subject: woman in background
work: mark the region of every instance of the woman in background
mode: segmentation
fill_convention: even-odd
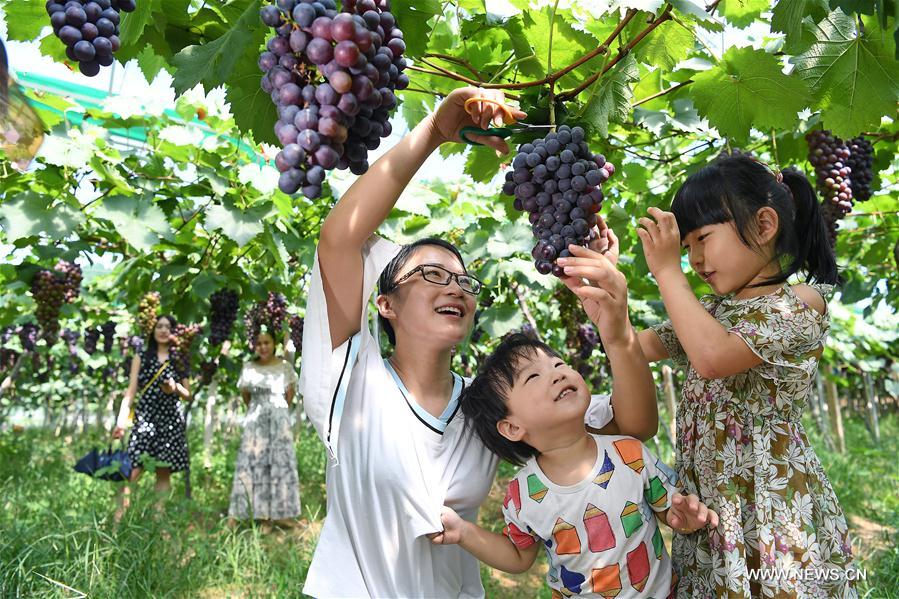
[[[233,520],[250,518],[267,521],[284,521],[296,519],[301,511],[299,484],[294,443],[290,423],[290,412],[295,395],[297,376],[292,366],[276,354],[276,343],[274,335],[264,327],[254,339],[255,359],[244,364],[238,383],[242,397],[248,409],[244,422],[244,431],[236,465],[228,515]]]

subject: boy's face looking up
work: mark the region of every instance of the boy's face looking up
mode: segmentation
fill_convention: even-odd
[[[583,433],[585,414],[590,402],[590,393],[582,376],[560,359],[537,348],[516,364],[516,374],[511,388],[508,392],[506,404],[509,415],[496,424],[501,435],[512,441],[524,441],[542,453],[553,447],[553,440],[561,433],[573,432],[577,434]]]

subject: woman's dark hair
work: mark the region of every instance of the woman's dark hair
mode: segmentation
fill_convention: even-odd
[[[165,318],[169,321],[172,332],[177,325],[177,321],[172,315],[166,314],[162,314],[157,317],[154,323],[154,329],[150,332],[148,340],[146,344],[146,349],[142,357],[142,360],[148,357],[156,358],[158,350],[158,344],[155,338],[155,327],[161,319]]]
[[[524,441],[511,441],[500,434],[496,424],[509,415],[506,403],[515,378],[522,369],[523,363],[535,357],[540,350],[553,357],[560,357],[557,352],[543,342],[523,333],[513,333],[504,338],[494,351],[482,364],[474,380],[464,391],[460,399],[460,407],[468,423],[487,448],[497,456],[513,464],[520,466],[529,458],[538,454],[537,450]]]
[[[464,259],[458,249],[450,243],[441,239],[429,237],[404,245],[381,273],[378,282],[378,294],[386,294],[391,292],[397,276],[417,248],[428,245],[435,246],[448,250],[458,258],[464,270],[466,268]],[[386,333],[390,344],[395,346],[395,332],[389,321],[379,314],[378,318],[380,326]]]
[[[776,255],[781,264],[781,273],[752,286],[761,286],[785,282],[794,274],[805,270],[809,282],[840,284],[841,280],[816,193],[806,176],[799,169],[789,168],[782,171],[782,181],[762,163],[747,155],[731,155],[722,157],[688,177],[676,193],[670,209],[676,218],[682,239],[692,231],[708,225],[732,222],[744,245],[757,250],[759,245],[751,239],[752,223],[759,209],[769,207],[777,212],[779,221],[775,244]]]

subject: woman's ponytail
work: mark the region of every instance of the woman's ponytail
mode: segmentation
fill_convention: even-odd
[[[810,281],[821,283],[839,285],[842,281],[838,271],[834,253],[829,241],[826,224],[814,189],[804,173],[792,167],[782,171],[783,183],[791,192],[795,205],[795,216],[794,227],[798,244],[795,260],[786,271],[793,273],[806,269]]]

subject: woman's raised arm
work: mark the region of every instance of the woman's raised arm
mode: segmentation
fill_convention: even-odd
[[[472,97],[483,96],[502,102],[504,98],[501,92],[468,87],[455,90],[442,102],[437,111],[423,120],[395,146],[373,164],[366,173],[359,177],[333,208],[322,226],[318,249],[318,256],[327,304],[332,348],[336,348],[359,330],[363,306],[362,292],[363,266],[361,251],[364,243],[386,219],[405,187],[430,154],[444,142],[458,140],[458,130],[467,125],[489,126],[495,115],[493,104],[474,103],[471,116],[464,108],[465,101]],[[501,138],[472,136],[476,140],[505,154],[509,147]],[[513,109],[516,118],[523,118],[525,114]]]

